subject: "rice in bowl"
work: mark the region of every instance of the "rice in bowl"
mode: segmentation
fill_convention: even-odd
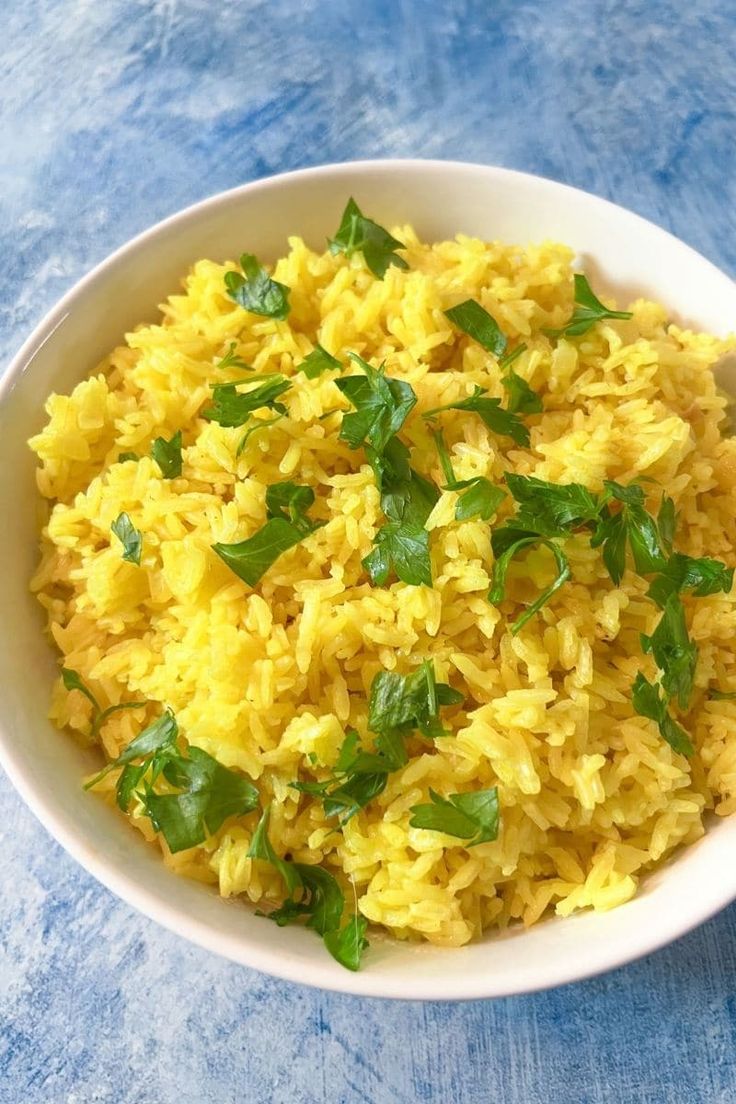
[[[630,319],[602,319],[582,334],[549,336],[573,315],[572,253],[561,245],[509,246],[464,238],[427,246],[405,226],[394,230],[406,268],[393,263],[378,277],[362,252],[315,253],[293,237],[272,278],[290,290],[288,318],[264,317],[235,304],[224,278],[239,267],[200,260],[162,310],[161,323],[136,329],[73,394],[48,399],[49,423],[31,443],[40,458],[39,488],[52,505],[34,585],[65,667],[91,689],[100,708],[142,701],[96,725],[91,702],[58,681],[51,718],[88,741],[93,727],[111,761],[169,708],[183,742],[257,787],[259,807],[227,818],[195,846],[172,852],[145,810],[145,785],[165,795],[181,788],[165,776],[141,778],[130,796],[129,818],[176,871],[270,908],[289,896],[282,869],[249,854],[263,808],[270,808],[267,835],[278,858],[331,872],[360,916],[398,936],[458,947],[490,928],[583,908],[607,909],[630,899],[642,874],[681,845],[698,839],[709,809],[725,816],[734,810],[736,703],[711,695],[736,690],[731,644],[736,618],[729,593],[682,594],[690,639],[698,650],[692,693],[685,708],[672,707],[695,748],[689,757],[672,748],[654,721],[633,709],[632,686],[640,673],[655,685],[658,663],[640,645],[660,621],[661,609],[647,595],[651,580],[631,563],[617,584],[584,527],[563,541],[571,576],[516,633],[511,626],[555,575],[549,547],[532,545],[510,565],[502,600],[488,602],[495,566],[490,534],[514,518],[514,498],[508,493],[490,518],[455,519],[460,490],[442,490],[426,518],[433,584],[373,583],[364,564],[386,519],[374,467],[340,435],[352,404],[334,382],[358,373],[347,352],[412,388],[418,401],[398,431],[419,476],[447,486],[432,432],[440,424],[457,482],[481,478],[504,490],[506,472],[559,485],[578,483],[599,496],[607,480],[626,486],[643,479],[647,510],[655,515],[664,488],[677,509],[676,549],[734,564],[736,445],[723,435],[725,399],[716,390],[711,367],[734,344],[679,329],[656,303],[635,302]],[[368,751],[376,744],[367,709],[375,679],[386,671],[409,677],[428,661],[436,679],[464,697],[438,710],[446,733],[428,741],[415,729],[405,735],[406,763],[386,774],[385,787],[342,824],[320,796],[293,788],[329,779],[351,728]],[[512,368],[543,401],[543,412],[524,414],[528,446],[492,431],[472,409],[450,409],[429,420],[421,414],[468,397],[476,385],[509,406],[501,359],[455,325],[444,312],[469,299],[483,306],[519,355]],[[253,586],[240,580],[212,548],[249,539],[264,526],[267,488],[290,481],[313,490],[310,532],[276,559]],[[500,814],[497,838],[477,842],[409,824],[430,798],[495,790]],[[206,419],[215,384],[253,387],[240,362],[292,384],[274,400],[287,410],[257,409],[246,426],[267,421],[243,443],[244,428]],[[182,432],[181,473],[168,475],[150,453],[154,440],[170,441]],[[142,537],[140,564],[124,558],[112,526],[124,514]],[[341,363],[310,378],[299,368],[318,343]],[[94,787],[113,801],[121,771],[113,770]]]

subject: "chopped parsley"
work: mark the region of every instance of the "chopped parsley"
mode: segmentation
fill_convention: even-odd
[[[334,876],[323,867],[293,862],[279,857],[271,844],[268,834],[270,807],[266,807],[252,838],[248,853],[250,858],[267,862],[275,868],[284,882],[288,895],[283,904],[268,915],[280,926],[305,918],[307,927],[321,935],[329,953],[343,966],[354,971],[359,968],[362,952],[369,946],[366,937],[367,921],[357,913],[342,926],[341,922],[345,907],[344,893]]]
[[[488,351],[499,357],[503,355],[507,346],[507,340],[495,319],[474,299],[469,299],[448,310],[444,311],[445,315],[453,324],[480,344]]]
[[[325,523],[308,519],[306,512],[315,500],[313,489],[287,482],[269,486],[266,497],[267,521],[253,536],[237,543],[214,543],[212,548],[234,573],[251,587],[255,586],[263,575],[281,554],[296,545]]]
[[[316,378],[324,372],[333,370],[342,371],[342,365],[340,361],[326,350],[321,344],[317,343],[312,351],[299,364],[298,369],[304,373],[307,378],[312,379]]]
[[[455,794],[451,794],[445,799],[430,788],[430,803],[414,805],[411,809],[412,816],[409,823],[411,827],[434,830],[466,840],[468,848],[497,839],[499,824],[499,804],[497,786],[486,790]]]
[[[285,416],[278,412],[273,418],[267,419],[254,419],[251,424],[245,431],[238,445],[236,452],[236,458],[241,456],[250,438],[257,432],[280,421]]]
[[[226,272],[224,279],[226,289],[230,298],[240,306],[254,314],[270,317],[279,320],[285,320],[289,312],[289,294],[291,289],[272,279],[253,254],[243,253],[240,259],[242,274],[234,271]]]
[[[414,471],[409,464],[409,449],[396,437],[391,437],[381,454],[369,446],[365,451],[373,469],[381,496],[381,507],[388,520],[376,533],[373,549],[362,561],[374,585],[385,585],[392,569],[400,580],[411,585],[432,585],[429,534],[423,526],[440,494],[434,484]]]
[[[411,386],[404,381],[386,377],[384,366],[376,369],[354,353],[349,353],[349,357],[364,373],[335,380],[335,384],[355,408],[355,412],[344,415],[339,436],[352,450],[369,444],[377,453],[383,452],[388,442],[402,427],[408,415],[417,402],[417,398]]]
[[[117,463],[123,463],[129,461],[137,461],[141,458],[136,452],[132,451],[125,451],[118,454]]]
[[[159,436],[153,442],[151,448],[151,456],[158,465],[164,478],[171,479],[181,476],[182,470],[182,431],[177,431],[169,441]]]
[[[623,577],[626,561],[626,549],[628,544],[638,574],[646,574],[661,570],[666,564],[665,554],[656,520],[645,509],[645,495],[642,487],[635,483],[625,487],[615,481],[604,481],[604,490],[595,531],[591,539],[591,547],[602,546],[603,559],[614,583],[618,585]],[[617,513],[612,515],[606,502],[616,500],[622,506]]]
[[[510,563],[520,552],[533,547],[543,546],[549,549],[554,556],[557,573],[552,583],[529,605],[525,611],[511,626],[511,631],[514,635],[551,599],[554,594],[571,576],[568,559],[560,545],[538,534],[517,530],[509,526],[492,531],[491,542],[495,558],[488,600],[497,605],[505,596],[506,578]]]
[[[385,789],[389,775],[409,762],[404,737],[416,729],[426,738],[433,739],[447,734],[439,720],[439,707],[460,704],[464,696],[444,683],[437,684],[432,664],[426,660],[417,671],[407,676],[385,671],[374,677],[370,693],[368,727],[375,735],[375,749],[370,752],[361,749],[358,732],[349,728],[330,777],[320,782],[294,782],[291,787],[321,799],[327,816],[337,816],[342,825]]]
[[[333,239],[329,239],[329,249],[332,254],[344,253],[349,259],[355,252],[362,252],[367,267],[378,278],[382,280],[390,264],[405,270],[409,267],[405,260],[397,254],[396,250],[405,248],[404,243],[395,238],[374,221],[364,216],[354,199],[350,198],[344,210],[339,228]]]
[[[123,549],[122,559],[140,566],[143,542],[142,533],[134,527],[129,515],[125,512],[121,512],[111,525],[111,529],[121,542]]]
[[[116,787],[116,800],[121,809],[127,813],[133,795],[137,796],[155,829],[163,835],[171,852],[175,853],[195,846],[217,831],[229,816],[246,814],[258,806],[258,791],[246,777],[225,767],[200,748],[189,746],[186,756],[177,746],[179,731],[173,712],[168,710],[138,735],[121,754],[85,785],[85,790],[93,787],[112,770],[122,768]],[[161,777],[172,792],[158,792],[153,787]]]
[[[448,410],[472,411],[478,414],[489,429],[495,434],[510,437],[517,445],[528,446],[530,439],[529,431],[516,413],[502,408],[500,399],[488,397],[484,388],[475,385],[473,394],[462,400],[446,404],[426,412],[423,416],[426,419]]]
[[[635,711],[656,723],[663,738],[676,752],[688,756],[693,754],[694,749],[688,734],[671,716],[668,709],[668,698],[659,685],[650,683],[643,674],[638,673],[632,688],[632,698]]]
[[[258,385],[247,391],[241,391],[238,384],[232,383],[214,385],[213,390],[212,405],[202,412],[202,417],[226,427],[236,427],[244,425],[253,411],[263,408],[286,414],[286,407],[276,400],[291,388],[291,382],[277,372],[268,376]]]
[[[463,695],[446,684],[437,683],[431,661],[425,660],[415,672],[405,676],[395,672],[381,671],[374,679],[370,691],[368,725],[371,731],[381,734],[418,730],[425,737],[431,739],[447,735],[439,720],[439,707],[461,704]]]
[[[671,595],[687,590],[692,590],[695,596],[704,596],[720,592],[729,593],[733,583],[734,568],[728,568],[720,561],[705,557],[693,558],[681,553],[673,553],[651,583],[648,592],[650,598],[663,608]]]
[[[574,294],[575,308],[569,321],[562,327],[558,329],[548,329],[544,331],[549,337],[568,337],[581,336],[589,331],[595,323],[602,320],[615,319],[623,320],[632,318],[632,312],[611,310],[605,307],[593,293],[585,276],[579,273],[574,275]]]
[[[651,654],[662,672],[661,684],[668,697],[677,700],[681,709],[688,707],[692,690],[698,651],[697,646],[689,639],[684,610],[679,594],[674,593],[666,600],[660,620],[651,635],[642,634],[641,641],[644,654]]]
[[[512,413],[527,414],[534,414],[543,412],[543,403],[541,398],[519,374],[511,367],[515,361],[527,348],[526,344],[521,344],[512,352],[499,361],[499,367],[504,373],[501,383],[508,395],[508,408]]]
[[[463,480],[456,479],[451,460],[441,430],[436,430],[432,435],[435,442],[446,481],[442,490],[463,491],[456,504],[455,519],[460,522],[477,516],[486,521],[492,518],[505,496],[505,492],[500,488],[493,485],[487,478],[479,476]]]
[[[62,668],[61,673],[62,681],[65,688],[69,692],[76,690],[83,694],[91,704],[93,708],[91,734],[93,738],[97,737],[106,720],[116,712],[132,709],[144,708],[147,703],[143,701],[137,701],[121,703],[107,707],[103,709],[92,692],[86,685],[78,673],[66,668]]]
[[[216,362],[215,367],[221,369],[235,368],[250,372],[254,370],[242,357],[235,353],[237,346],[237,342],[233,341],[229,343],[227,352],[221,359]]]

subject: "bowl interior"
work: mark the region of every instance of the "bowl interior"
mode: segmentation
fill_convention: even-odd
[[[287,234],[298,233],[318,247],[335,229],[347,197],[353,195],[365,211],[386,225],[412,221],[420,235],[436,240],[462,233],[523,243],[552,237],[575,247],[597,289],[611,291],[622,301],[642,293],[665,302],[675,318],[721,334],[729,331],[736,316],[736,286],[706,260],[650,223],[601,200],[549,181],[488,167],[436,162],[373,162],[334,166],[275,177],[214,198],[162,223],[113,255],[72,291],[31,336],[4,379],[0,407],[0,496],[13,537],[5,546],[0,583],[5,639],[0,654],[2,697],[0,757],[12,780],[50,832],[91,872],[130,903],[189,939],[242,963],[292,980],[361,994],[410,998],[469,998],[517,993],[572,980],[623,963],[676,937],[736,897],[736,871],[732,859],[736,837],[736,819],[718,822],[703,840],[647,879],[637,899],[613,912],[545,922],[527,932],[518,930],[454,951],[375,938],[361,973],[351,975],[331,960],[314,934],[298,928],[277,928],[238,903],[223,903],[214,892],[169,874],[158,857],[116,813],[80,790],[80,776],[98,760],[53,729],[46,717],[54,660],[42,632],[42,616],[26,587],[35,563],[39,506],[34,479],[34,461],[24,442],[43,424],[43,399],[53,390],[66,390],[82,377],[137,323],[154,318],[157,304],[178,287],[180,278],[197,257],[234,258],[245,249],[272,260],[286,248]]]

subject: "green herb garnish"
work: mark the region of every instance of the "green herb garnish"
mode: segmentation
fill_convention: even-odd
[[[488,351],[499,357],[505,352],[507,345],[507,340],[494,318],[476,301],[471,298],[444,312],[446,316],[453,324],[480,344]]]
[[[543,403],[541,398],[530,386],[525,379],[516,373],[512,366],[515,361],[527,348],[526,344],[521,344],[511,353],[499,360],[499,368],[504,374],[501,382],[508,395],[508,408],[511,412],[525,414],[534,414],[543,412]]]
[[[602,546],[603,559],[614,583],[618,585],[623,577],[627,543],[630,549],[637,572],[645,574],[661,570],[665,565],[665,556],[657,524],[654,518],[646,511],[644,490],[637,483],[625,487],[613,481],[604,481],[604,493],[598,522],[591,540],[591,547]],[[616,500],[622,505],[618,513],[612,515],[606,503],[611,500]]]
[[[663,608],[671,595],[687,590],[692,590],[695,596],[704,596],[720,592],[729,593],[733,583],[734,568],[728,568],[720,561],[705,557],[694,558],[681,553],[673,553],[652,582],[647,593],[650,598]]]
[[[419,669],[411,674],[404,676],[394,672],[382,671],[374,679],[370,691],[368,726],[373,732],[380,733],[418,729],[423,736],[432,739],[447,735],[439,720],[439,707],[460,704],[463,700],[463,695],[446,684],[436,682],[433,666],[430,661],[424,661]]]
[[[129,461],[137,461],[141,458],[136,452],[132,451],[125,451],[118,454],[117,463],[123,463]]]
[[[215,368],[220,369],[236,368],[245,371],[252,372],[253,369],[242,357],[235,353],[237,345],[236,340],[229,343],[227,353],[219,360],[215,363]]]
[[[552,552],[556,563],[557,575],[553,581],[511,626],[511,631],[514,635],[551,599],[554,594],[571,576],[568,559],[561,547],[552,540],[531,532],[505,527],[494,531],[490,537],[495,558],[488,600],[495,605],[504,599],[507,571],[512,560],[521,552],[532,547],[544,546]]]
[[[399,431],[418,399],[411,386],[403,381],[386,377],[383,365],[376,369],[354,353],[348,353],[350,359],[362,369],[363,375],[357,375],[335,380],[335,384],[356,409],[354,413],[344,414],[339,436],[353,449],[368,445],[381,454],[391,437]]]
[[[237,543],[216,543],[211,547],[236,575],[253,588],[265,572],[281,554],[302,541],[325,523],[311,521],[306,515],[306,510],[313,504],[315,496],[312,489],[288,482],[269,486],[266,497],[267,521],[253,536]]]
[[[121,512],[111,525],[111,529],[121,542],[123,547],[122,559],[140,566],[143,540],[141,532],[134,527],[130,518],[126,512]]]
[[[96,738],[105,722],[110,716],[117,712],[132,709],[144,708],[147,702],[139,701],[120,703],[103,709],[95,696],[82,680],[78,673],[66,668],[62,668],[61,675],[64,687],[68,691],[76,690],[80,692],[89,700],[93,707],[91,737]]]
[[[632,318],[632,312],[611,310],[605,307],[596,297],[592,291],[585,276],[579,273],[574,275],[574,299],[576,306],[570,319],[566,325],[559,329],[548,329],[544,331],[549,337],[558,337],[563,336],[570,337],[583,335],[598,321],[610,319],[618,319],[623,320]]]
[[[155,829],[162,833],[172,854],[190,848],[204,841],[208,833],[214,834],[229,816],[246,814],[258,806],[258,792],[246,777],[225,767],[200,748],[190,746],[186,756],[177,748],[178,726],[172,711],[167,710],[159,718],[140,733],[121,754],[85,785],[85,790],[93,787],[112,770],[122,768],[116,787],[116,800],[121,809],[127,813],[132,795],[136,793]],[[161,776],[176,792],[159,793],[152,787]],[[143,791],[135,790],[143,782]]]
[[[305,376],[310,379],[316,378],[324,372],[333,370],[342,371],[342,365],[340,361],[326,350],[321,344],[317,343],[314,349],[302,360],[297,369],[304,372]]]
[[[724,691],[714,688],[709,691],[707,696],[710,700],[719,701],[723,701],[736,700],[736,691]]]
[[[328,239],[331,254],[345,253],[348,258],[356,252],[362,252],[367,267],[378,279],[383,279],[388,268],[392,264],[404,270],[408,268],[406,261],[397,255],[396,250],[405,248],[404,243],[396,239],[383,228],[372,220],[364,216],[354,199],[350,198],[344,210],[339,228],[333,239]]]
[[[416,473],[409,464],[409,449],[396,437],[391,437],[381,454],[369,446],[365,450],[374,472],[381,496],[381,507],[388,520],[376,533],[373,550],[362,561],[374,585],[384,585],[393,569],[399,579],[411,585],[432,585],[429,534],[423,526],[439,496],[439,492],[433,483]]]
[[[493,485],[487,478],[479,476],[463,480],[456,479],[451,460],[441,431],[437,430],[432,435],[437,448],[446,482],[443,486],[442,490],[465,491],[459,495],[455,510],[455,520],[462,521],[478,516],[487,522],[496,512],[505,495],[503,490]]]
[[[149,783],[141,795],[145,811],[155,829],[163,834],[169,848],[173,853],[190,848],[204,841],[207,835],[216,833],[228,817],[245,814],[254,810],[258,804],[258,792],[254,785],[243,775],[225,767],[199,747],[190,746],[186,757],[178,755],[168,757],[162,768],[163,778],[179,793],[156,793]]]
[[[684,609],[678,594],[671,594],[664,606],[660,619],[651,635],[641,634],[642,649],[647,654],[651,653],[662,673],[661,684],[669,698],[676,698],[681,708],[686,710],[691,695],[698,651],[697,646],[691,642],[686,625]]]
[[[473,394],[465,399],[443,405],[426,412],[423,416],[426,419],[448,410],[465,410],[477,413],[489,429],[496,434],[510,437],[517,444],[527,446],[530,440],[529,431],[516,413],[502,408],[500,399],[487,397],[485,389],[475,384]]]
[[[280,374],[276,373],[266,377],[262,383],[247,391],[240,391],[236,383],[220,384],[213,386],[213,404],[202,412],[202,417],[226,427],[237,427],[245,424],[253,410],[265,408],[285,415],[286,407],[276,400],[291,387],[291,383]]]
[[[239,260],[244,275],[234,271],[226,272],[224,280],[229,297],[241,307],[255,314],[269,317],[279,320],[285,320],[289,312],[289,294],[291,289],[272,279],[252,254],[244,253]]]
[[[155,439],[151,447],[151,456],[158,465],[164,477],[170,479],[181,477],[182,469],[182,431],[177,431],[169,441],[160,436]]]
[[[499,807],[497,786],[491,789],[450,795],[445,799],[430,789],[431,803],[412,806],[410,826],[445,833],[468,841],[466,846],[471,847],[497,839],[499,824]]]
[[[251,841],[248,853],[249,857],[267,862],[275,868],[283,879],[288,895],[283,904],[269,915],[280,926],[305,917],[307,926],[321,935],[328,951],[340,964],[351,970],[359,969],[361,953],[368,945],[365,935],[368,923],[357,914],[341,927],[342,916],[345,908],[345,897],[336,879],[324,868],[281,859],[275,852],[268,835],[270,807],[266,807]]]
[[[635,711],[641,715],[654,721],[658,726],[661,735],[674,751],[689,756],[693,754],[694,749],[688,734],[674,719],[668,711],[668,695],[663,693],[659,684],[651,684],[642,673],[638,673],[632,688],[632,700]]]
[[[276,416],[270,419],[254,419],[252,424],[246,429],[238,445],[236,452],[236,459],[241,456],[250,438],[257,432],[280,421],[285,416],[277,412]],[[280,406],[282,404],[275,404]]]
[[[342,825],[385,789],[389,775],[409,762],[404,737],[417,728],[427,738],[433,739],[447,734],[439,722],[440,706],[460,704],[464,696],[445,684],[437,684],[432,664],[426,660],[419,669],[411,675],[403,676],[390,672],[380,672],[373,680],[370,693],[368,726],[376,735],[374,752],[361,749],[358,733],[352,729],[347,731],[344,742],[330,776],[321,782],[297,782],[290,784],[297,790],[321,798],[327,816],[337,816]]]

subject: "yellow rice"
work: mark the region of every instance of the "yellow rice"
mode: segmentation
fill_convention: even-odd
[[[736,563],[736,444],[724,435],[724,404],[710,368],[734,343],[677,328],[660,305],[638,300],[632,320],[598,324],[583,338],[550,342],[540,329],[564,324],[572,312],[571,250],[551,242],[524,248],[466,238],[426,246],[409,227],[397,228],[410,269],[389,268],[383,281],[373,278],[361,259],[315,253],[295,237],[273,275],[292,289],[290,318],[284,323],[246,313],[225,295],[222,264],[200,260],[162,309],[161,322],[140,327],[68,396],[51,395],[46,427],[29,443],[39,457],[38,486],[51,505],[33,588],[48,614],[49,632],[66,665],[83,676],[104,704],[145,698],[149,712],[118,712],[102,730],[104,753],[112,758],[168,704],[188,741],[250,776],[272,808],[270,834],[276,850],[304,863],[322,863],[339,877],[364,916],[398,936],[457,947],[490,928],[583,908],[608,909],[631,898],[644,871],[702,835],[708,809],[725,816],[736,809],[736,702],[706,700],[707,685],[736,690],[734,598],[726,595],[684,599],[691,633],[700,651],[691,711],[684,721],[697,749],[691,761],[673,752],[650,722],[632,711],[630,687],[638,670],[656,675],[638,640],[659,617],[642,579],[629,570],[617,588],[586,539],[566,542],[574,579],[514,638],[509,624],[552,576],[547,552],[533,552],[512,567],[510,597],[495,609],[487,599],[493,562],[487,522],[454,522],[455,493],[444,491],[430,517],[434,586],[372,588],[361,564],[383,519],[374,477],[362,454],[339,440],[340,414],[319,420],[325,412],[350,409],[327,374],[310,381],[295,369],[317,340],[345,362],[348,349],[413,385],[420,401],[401,432],[419,472],[444,483],[422,411],[469,394],[475,383],[503,396],[496,359],[452,328],[442,310],[473,296],[495,317],[512,342],[529,346],[514,368],[544,397],[545,413],[530,417],[530,448],[491,435],[477,415],[450,411],[441,418],[458,479],[482,475],[499,484],[506,470],[600,490],[603,479],[652,478],[668,489],[679,512],[678,549]],[[318,801],[288,788],[292,780],[320,778],[333,761],[350,725],[370,744],[366,723],[368,687],[379,670],[411,671],[424,659],[467,697],[463,707],[442,712],[453,734],[430,745],[410,739],[410,762],[390,777],[386,790],[336,833]],[[269,904],[284,898],[279,873],[246,855],[258,813],[231,820],[202,845],[173,856],[136,805],[129,818],[177,872],[217,886],[221,894]],[[278,559],[254,590],[242,583],[211,550],[212,543],[244,540],[263,524],[266,486],[289,478],[315,488],[313,515],[328,523]],[[252,437],[240,459],[235,454],[242,433],[201,419],[213,383],[245,377],[213,367],[232,341],[254,369],[294,375],[286,419]],[[428,800],[429,788],[445,793],[499,786],[501,828],[498,840],[469,849],[457,838],[409,827],[410,806]],[[57,683],[50,713],[57,726],[87,739],[91,707]],[[184,436],[184,474],[168,481],[148,455],[153,438]],[[110,522],[124,510],[144,535],[143,567],[124,562]],[[144,454],[140,462],[116,462],[126,449]],[[112,801],[114,772],[98,788]]]

